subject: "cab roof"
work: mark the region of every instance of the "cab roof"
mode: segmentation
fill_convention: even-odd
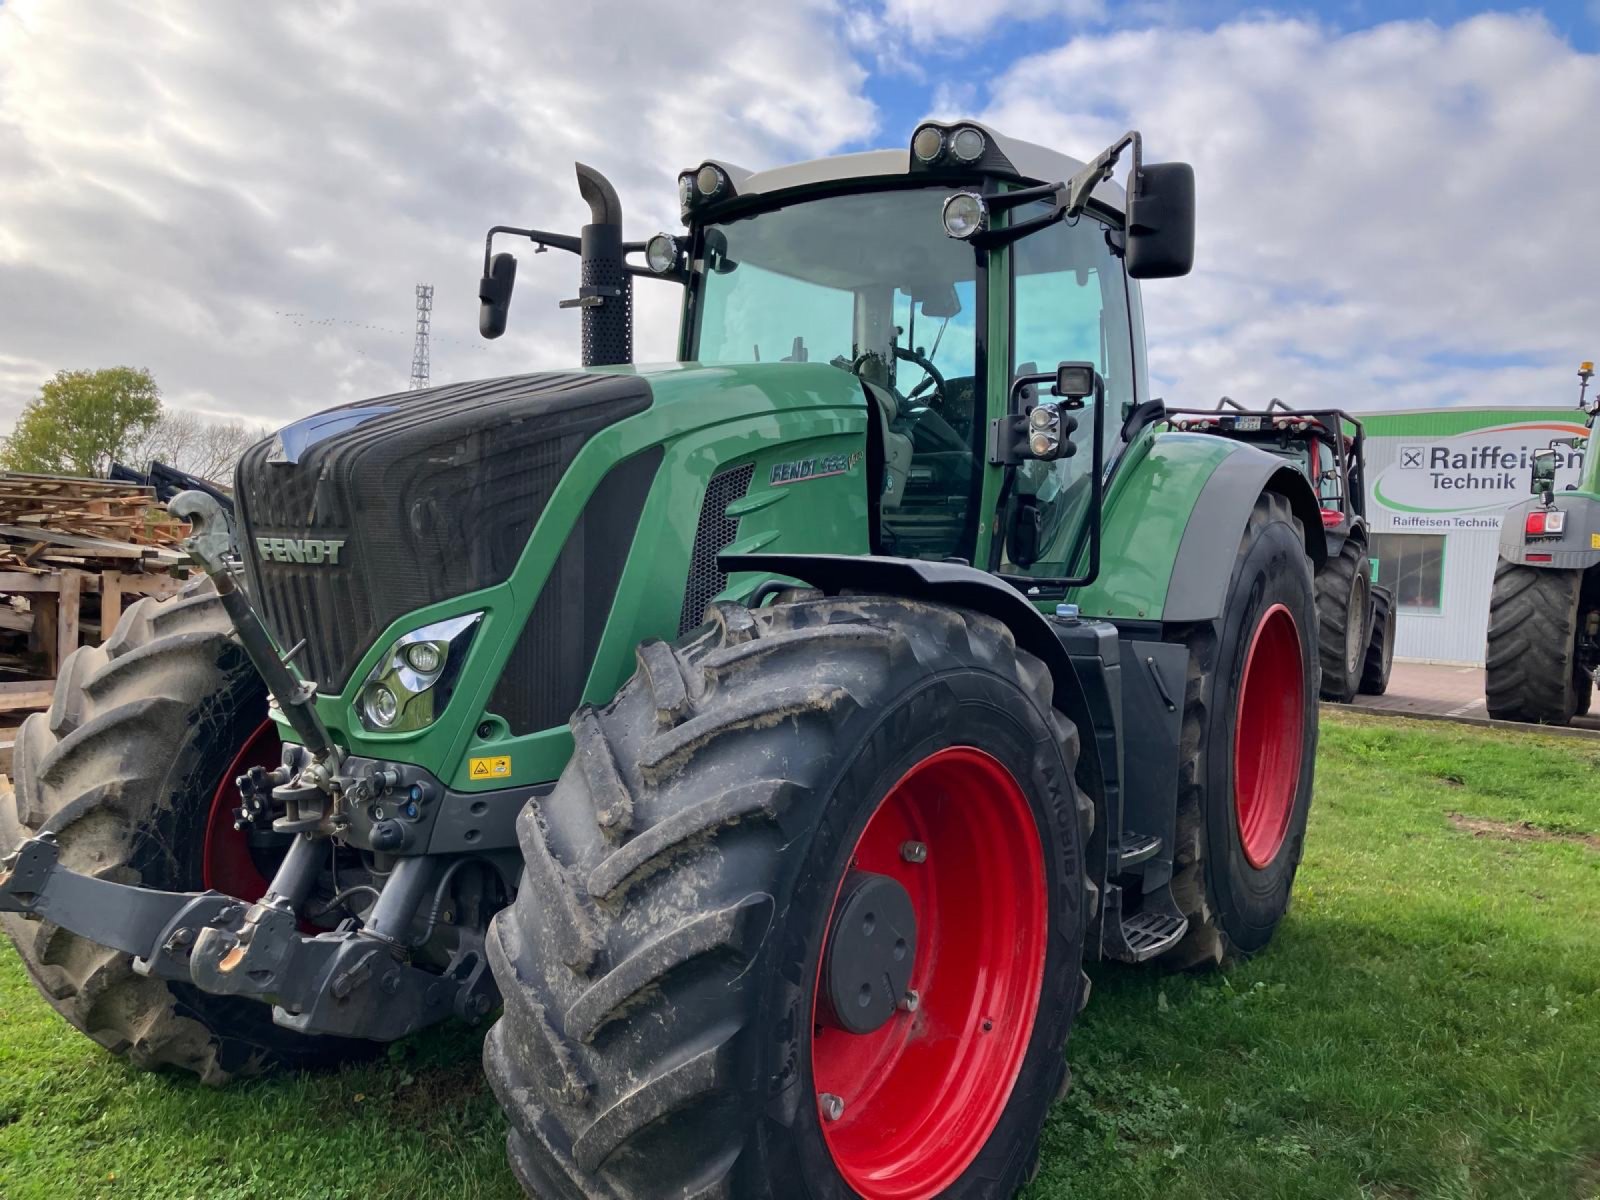
[[[1046,147],[1009,137],[974,120],[926,121],[916,126],[932,125],[951,133],[966,126],[983,132],[987,143],[983,156],[969,167],[943,166],[932,168],[913,162],[909,146],[846,154],[789,164],[754,173],[721,160],[705,160],[726,172],[739,201],[800,191],[835,183],[926,176],[929,182],[947,184],[966,176],[975,183],[985,176],[998,176],[1026,185],[1068,182],[1086,163]],[[1121,185],[1109,179],[1097,185],[1092,194],[1095,206],[1120,218],[1125,215],[1125,192]]]

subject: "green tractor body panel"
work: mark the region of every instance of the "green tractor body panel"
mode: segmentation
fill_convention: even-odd
[[[1198,495],[1223,461],[1245,448],[1217,439],[1177,433],[1160,433],[1148,430],[1134,442],[1113,476],[1105,499],[1101,572],[1096,581],[1071,595],[1084,615],[1107,618],[1160,620],[1173,584],[1178,551],[1193,518]]]
[[[634,646],[648,638],[674,639],[679,633],[684,585],[709,480],[718,473],[749,465],[751,483],[727,514],[738,517],[737,540],[718,548],[729,552],[866,553],[867,505],[862,459],[867,412],[862,391],[852,376],[826,365],[782,363],[716,367],[676,364],[597,369],[591,373],[636,374],[647,378],[653,398],[649,408],[590,437],[555,488],[511,574],[503,583],[405,614],[379,633],[338,694],[318,696],[318,714],[354,755],[405,762],[425,768],[453,789],[476,791],[554,780],[572,750],[566,724],[513,737],[492,722],[487,740],[477,730],[493,710],[491,696],[577,522],[614,467],[645,453],[660,455],[581,699],[604,703],[634,669]],[[374,733],[356,715],[364,682],[395,640],[414,629],[475,611],[485,614],[461,670],[462,684],[436,722],[412,732]],[[473,770],[471,759],[492,759]]]

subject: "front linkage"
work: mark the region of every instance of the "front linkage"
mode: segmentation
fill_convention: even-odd
[[[270,819],[272,831],[293,837],[264,897],[252,904],[214,890],[174,893],[121,884],[72,871],[59,863],[60,846],[49,831],[22,842],[0,865],[0,910],[48,920],[89,940],[134,956],[133,968],[139,975],[192,983],[208,993],[261,999],[273,1005],[275,1023],[298,1032],[391,1041],[451,1015],[474,1022],[499,1006],[499,995],[485,958],[482,931],[462,926],[442,974],[422,969],[411,962],[418,914],[427,898],[425,938],[440,914],[455,870],[434,854],[397,856],[365,918],[314,935],[302,932],[306,903],[328,858],[329,841],[360,825],[363,839],[380,852],[400,849],[409,832],[394,821],[370,821],[368,807],[396,788],[439,790],[435,781],[409,778],[416,770],[347,757],[333,742],[311,704],[315,689],[297,678],[275,650],[246,596],[233,583],[231,532],[215,499],[192,490],[175,497],[170,508],[193,525],[186,548],[209,574],[248,655],[304,744],[285,746],[282,766],[270,772],[257,769],[239,778],[242,821]],[[514,879],[514,854],[503,870]]]

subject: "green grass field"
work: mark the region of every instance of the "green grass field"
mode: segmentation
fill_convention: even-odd
[[[1176,977],[1134,969],[1097,968],[1095,994],[1069,1049],[1077,1084],[1048,1126],[1042,1168],[1027,1200],[1067,1197],[1600,1197],[1600,742],[1344,716],[1324,718],[1316,805],[1293,910],[1272,947],[1251,963],[1212,976]],[[502,1158],[502,1120],[479,1075],[477,1037],[458,1032],[423,1037],[392,1049],[388,1062],[334,1074],[257,1082],[222,1092],[129,1070],[69,1029],[37,998],[7,945],[0,952],[0,1196],[7,1200],[78,1197],[507,1197],[520,1196]]]

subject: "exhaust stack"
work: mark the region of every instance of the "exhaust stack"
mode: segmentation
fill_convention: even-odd
[[[592,221],[581,229],[580,241],[580,289],[576,305],[582,309],[582,362],[585,367],[624,364],[632,362],[632,280],[624,265],[621,203],[613,186],[600,172],[579,162],[575,166],[581,195],[590,206]]]

